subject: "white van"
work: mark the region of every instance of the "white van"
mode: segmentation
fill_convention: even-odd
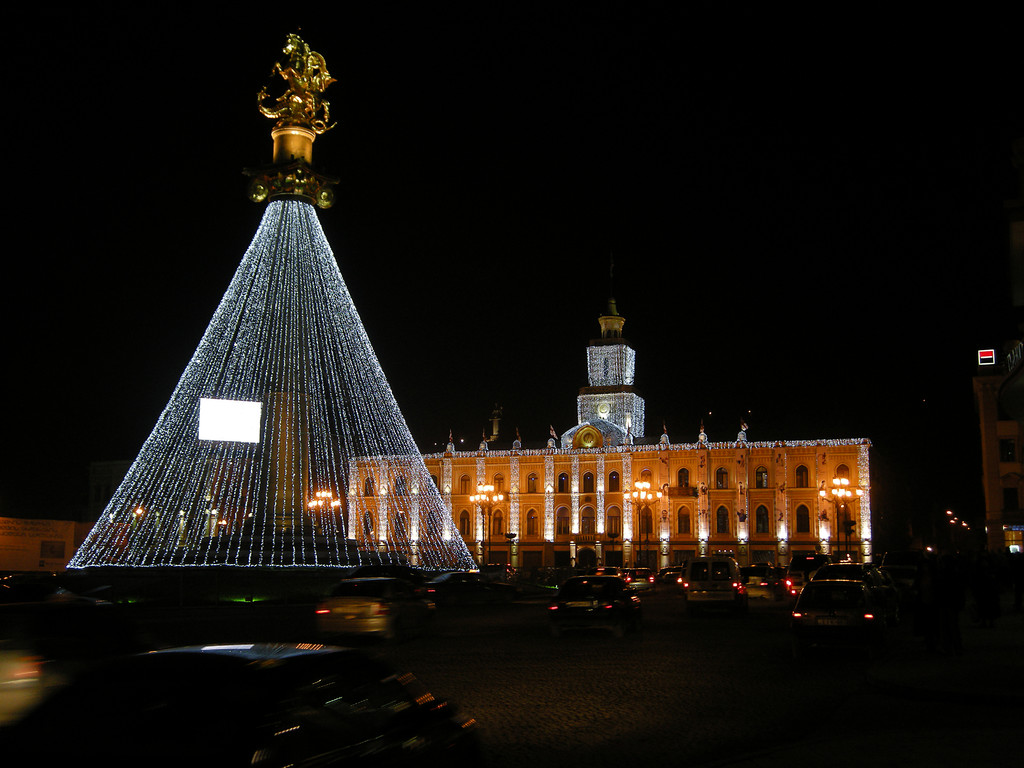
[[[682,575],[679,580],[680,589],[686,603],[686,612],[691,615],[703,608],[725,608],[738,613],[745,612],[748,607],[748,594],[737,561],[729,556],[712,556],[696,557],[688,562]]]

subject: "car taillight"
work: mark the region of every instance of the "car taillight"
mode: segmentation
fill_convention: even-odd
[[[389,614],[390,610],[388,604],[382,603],[374,603],[374,615],[385,615]]]
[[[869,613],[865,613],[864,615],[864,619],[868,620],[872,620],[875,618],[874,614]]]
[[[688,582],[681,579],[680,578],[679,582],[684,589],[688,589],[690,585],[689,584]]]
[[[322,608],[322,607],[316,609],[316,614],[328,614],[331,612],[329,608]]]
[[[553,604],[548,606],[548,609],[552,611],[556,611],[559,609],[559,605],[555,604]]]
[[[614,604],[609,602],[601,602],[601,607],[605,609],[612,609],[614,606]]]
[[[799,612],[794,611],[793,613],[792,611],[792,618],[797,619],[803,618],[803,614]]]
[[[650,576],[648,579],[648,580],[650,583],[654,583],[655,579],[654,576]]]

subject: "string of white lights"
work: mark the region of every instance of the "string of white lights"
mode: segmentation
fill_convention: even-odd
[[[270,202],[259,228],[168,403],[112,500],[68,566],[74,569],[102,565],[141,566],[341,566],[362,563],[409,563],[427,568],[472,567],[473,561],[461,538],[450,536],[446,509],[411,436],[321,228],[312,205],[292,200]]]

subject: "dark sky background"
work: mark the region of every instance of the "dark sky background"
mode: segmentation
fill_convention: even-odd
[[[1003,201],[1018,192],[1009,145],[1024,132],[1019,40],[1007,18],[870,17],[867,8],[787,15],[776,8],[670,3],[376,3],[360,8],[294,16],[250,11],[141,11],[127,2],[19,10],[8,28],[8,187],[4,452],[0,514],[61,517],[84,500],[89,461],[133,458],[159,416],[257,227],[263,208],[248,201],[242,169],[271,162],[270,122],[256,111],[256,93],[269,79],[287,33],[298,29],[338,80],[327,93],[338,126],[315,142],[314,164],[340,179],[335,206],[320,217],[363,321],[416,440],[427,451],[454,435],[476,444],[496,402],[504,406],[500,448],[518,428],[527,447],[575,424],[575,395],[586,382],[585,347],[612,291],[637,354],[637,389],[646,399],[648,433],[692,442],[703,420],[711,440],[733,440],[743,418],[751,441],[870,437],[875,509],[889,517],[953,506],[967,518],[980,512],[978,436],[971,389],[978,347],[999,347],[1016,332],[1009,301]]]

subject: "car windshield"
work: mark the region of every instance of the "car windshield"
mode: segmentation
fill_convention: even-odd
[[[622,586],[618,580],[614,579],[594,579],[570,580],[563,585],[560,595],[563,599],[600,598],[613,597],[621,592]]]
[[[712,580],[732,580],[731,571],[729,562],[725,561],[715,561],[707,562],[703,561],[693,563],[691,573],[691,579],[695,581]]]
[[[798,610],[814,610],[859,608],[865,604],[863,589],[855,585],[831,582],[813,582],[802,590],[798,603]]]
[[[833,579],[846,580],[866,580],[866,575],[864,569],[856,565],[827,565],[820,568],[814,577],[819,580]]]

